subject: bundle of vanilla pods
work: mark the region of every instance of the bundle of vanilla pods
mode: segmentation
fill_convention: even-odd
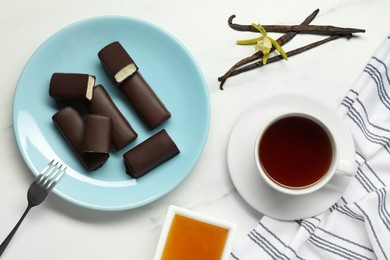
[[[276,42],[281,46],[287,43],[295,37],[298,33],[303,34],[314,34],[327,36],[326,38],[286,52],[286,56],[290,57],[323,44],[339,38],[351,38],[354,33],[364,33],[365,29],[348,28],[338,27],[327,25],[309,25],[311,23],[319,12],[319,8],[311,14],[299,25],[261,25],[267,32],[284,33],[280,38],[276,39]],[[235,64],[222,76],[217,79],[220,81],[220,89],[223,90],[223,86],[228,78],[263,66],[270,63],[284,59],[282,55],[277,55],[269,58],[266,63],[261,62],[264,55],[262,51],[257,51],[252,55],[241,60]],[[229,27],[236,31],[251,32],[259,32],[253,25],[243,25],[232,23],[236,15],[229,16],[228,23]],[[272,52],[275,48],[273,46],[271,50]]]

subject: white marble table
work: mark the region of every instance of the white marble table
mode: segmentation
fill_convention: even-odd
[[[356,0],[304,1],[265,1],[261,0],[231,1],[218,0],[212,1],[145,0],[103,1],[50,1],[46,0],[26,1],[10,1],[0,0],[0,73],[1,98],[0,103],[0,208],[0,241],[8,234],[26,207],[26,191],[33,178],[21,157],[14,138],[12,118],[12,102],[16,84],[23,67],[36,48],[51,35],[66,25],[85,18],[103,15],[122,15],[139,18],[156,24],[169,32],[185,45],[197,61],[207,81],[211,102],[211,125],[207,142],[203,153],[195,167],[183,183],[163,198],[140,208],[118,212],[102,212],[85,209],[68,203],[56,196],[50,196],[45,203],[30,212],[3,256],[6,259],[151,259],[159,236],[167,207],[173,204],[237,223],[238,229],[236,240],[242,239],[263,215],[251,208],[239,195],[231,181],[227,167],[226,152],[230,132],[239,115],[251,104],[268,95],[288,91],[310,94],[336,107],[358,76],[373,53],[385,37],[390,34],[388,15],[390,11],[390,2],[385,0],[362,1]],[[291,58],[288,62],[280,62],[227,80],[224,91],[220,91],[217,79],[235,62],[252,53],[253,48],[236,46],[234,41],[251,35],[234,31],[227,27],[227,19],[232,13],[237,15],[236,21],[243,23],[257,22],[271,24],[288,24],[299,23],[318,7],[321,11],[312,24],[326,24],[367,29],[366,33],[349,41],[340,39]],[[318,38],[301,34],[285,47],[286,51]]]

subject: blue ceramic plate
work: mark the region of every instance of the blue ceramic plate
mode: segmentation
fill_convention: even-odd
[[[200,156],[206,141],[210,122],[210,104],[207,87],[201,71],[190,53],[171,35],[150,23],[125,17],[110,16],[93,18],[75,23],[57,32],[43,43],[31,57],[20,76],[15,93],[13,107],[13,120],[16,139],[23,158],[35,176],[53,158],[57,158],[68,166],[67,175],[63,177],[54,190],[56,194],[72,203],[85,207],[100,210],[123,210],[141,206],[157,199],[175,188],[188,175]],[[137,140],[119,151],[113,150],[109,159],[103,167],[95,171],[89,172],[85,170],[69,146],[54,125],[51,118],[58,110],[48,92],[50,79],[53,72],[70,72],[91,74],[96,76],[96,83],[104,85],[118,107],[139,135]],[[114,41],[119,41],[136,62],[142,74],[172,114],[171,118],[162,125],[150,131],[142,122],[129,105],[125,98],[112,83],[101,66],[97,53],[105,46]],[[180,149],[180,154],[137,180],[130,178],[125,172],[122,154],[163,128],[165,128]]]

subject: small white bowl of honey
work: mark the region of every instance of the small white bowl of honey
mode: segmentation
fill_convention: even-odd
[[[175,206],[170,206],[168,209],[157,247],[154,256],[154,260],[180,260],[185,259],[190,260],[194,259],[211,260],[224,260],[229,258],[236,230],[236,224],[223,220],[200,214],[196,212]]]

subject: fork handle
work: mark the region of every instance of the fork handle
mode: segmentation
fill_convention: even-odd
[[[2,255],[9,243],[18,229],[20,225],[23,221],[27,214],[29,212],[32,207],[31,205],[28,205],[26,209],[21,217],[18,222],[7,237],[5,239],[0,246],[0,256]]]

